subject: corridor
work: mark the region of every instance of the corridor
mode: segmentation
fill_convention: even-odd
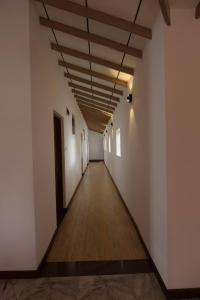
[[[196,233],[200,231],[200,155],[200,91],[199,87],[200,69],[200,0],[17,0],[0,0],[0,97],[1,101],[0,120],[0,282],[0,300],[46,299],[51,300],[74,299],[79,300],[132,300],[200,299],[200,239]]]
[[[53,245],[47,260],[49,262],[90,261],[124,260],[145,259],[146,257],[144,250],[132,222],[112,181],[104,163],[102,162],[94,162],[89,164],[81,183],[72,201],[68,211],[59,229]]]

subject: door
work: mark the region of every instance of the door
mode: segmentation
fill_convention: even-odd
[[[58,226],[61,222],[64,216],[63,199],[64,194],[63,191],[64,191],[63,186],[63,161],[62,132],[62,119],[54,113],[54,136],[55,156],[55,172],[56,192],[56,208],[57,220],[57,224]]]
[[[82,177],[84,175],[83,160],[83,146],[84,140],[83,133],[81,133],[81,165]]]

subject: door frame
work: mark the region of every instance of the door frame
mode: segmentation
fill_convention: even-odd
[[[55,141],[54,124],[54,118],[55,118],[59,119],[61,127],[61,150],[62,168],[62,183],[63,197],[62,201],[63,205],[62,207],[63,209],[63,217],[64,215],[66,199],[66,195],[65,178],[65,154],[64,137],[64,120],[63,116],[58,113],[58,112],[54,110],[53,113],[53,126],[54,144],[54,170],[55,168]],[[56,169],[55,171],[55,193],[56,211],[56,215],[57,227],[59,226],[57,212],[57,207],[56,190]]]
[[[80,148],[81,152],[80,150],[81,154],[81,169],[82,177],[84,174],[84,158],[83,151],[84,147],[83,149],[84,141],[84,136],[82,130],[81,132],[81,150]]]

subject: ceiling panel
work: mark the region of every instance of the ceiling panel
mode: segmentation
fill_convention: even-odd
[[[86,68],[90,69],[89,68],[89,63],[88,61],[77,58],[74,57],[69,55],[63,54],[65,61],[70,63]]]
[[[135,47],[139,49],[143,50],[147,41],[147,39],[140,37],[136,35],[132,34],[131,37],[129,44],[130,47]]]
[[[92,78],[94,79],[92,80],[98,83],[103,84],[109,87],[113,87],[114,84],[111,82],[97,78],[93,76]]]
[[[129,34],[129,33],[122,30],[115,28],[117,27],[112,27],[107,25],[93,20],[89,20],[89,28],[91,33],[94,33],[103,37],[116,41],[121,43],[126,44]]]
[[[116,16],[127,20],[130,21],[132,21],[136,12],[139,1],[140,0],[125,0],[121,1],[111,0],[100,0],[102,1],[96,0],[88,0],[88,7]]]
[[[84,30],[86,27],[86,18],[84,17],[73,14],[64,10],[58,9],[54,7],[50,6],[46,6],[50,19],[56,21]],[[73,2],[75,2],[74,0]]]
[[[91,55],[93,55],[104,59],[112,62],[120,64],[123,54],[123,53],[106,47],[92,43],[90,43],[91,47]]]
[[[118,71],[112,69],[99,65],[98,65],[94,63],[92,63],[92,70],[98,72],[109,76],[116,77],[118,73]]]
[[[75,49],[77,50],[85,53],[88,54],[88,42],[79,38],[75,37],[71,35],[66,34],[55,30],[56,36],[60,45],[65,46],[69,48]]]
[[[137,18],[137,22],[136,23],[147,27],[152,28],[153,25],[157,15],[160,9],[159,5],[158,0],[150,0],[152,1],[147,0],[143,0],[141,5],[139,13]]]
[[[91,80],[91,76],[86,74],[81,73],[71,69],[69,69],[69,73],[76,76],[80,77],[87,80]]]
[[[124,80],[128,82],[130,80],[131,76],[132,75],[130,75],[120,72],[119,77],[119,79]]]
[[[134,68],[136,67],[137,63],[141,61],[141,59],[136,58],[132,56],[126,54],[123,62],[123,66],[126,66]]]

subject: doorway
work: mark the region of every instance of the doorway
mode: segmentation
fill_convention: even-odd
[[[65,212],[63,205],[64,194],[63,181],[63,153],[62,124],[62,117],[61,117],[56,113],[54,113],[54,138],[55,158],[55,172],[56,192],[56,208],[57,222],[57,226],[60,224],[64,216],[64,210]]]
[[[84,171],[83,160],[83,152],[84,146],[83,148],[84,144],[84,133],[85,132],[81,133],[81,167],[82,177],[84,175]]]

